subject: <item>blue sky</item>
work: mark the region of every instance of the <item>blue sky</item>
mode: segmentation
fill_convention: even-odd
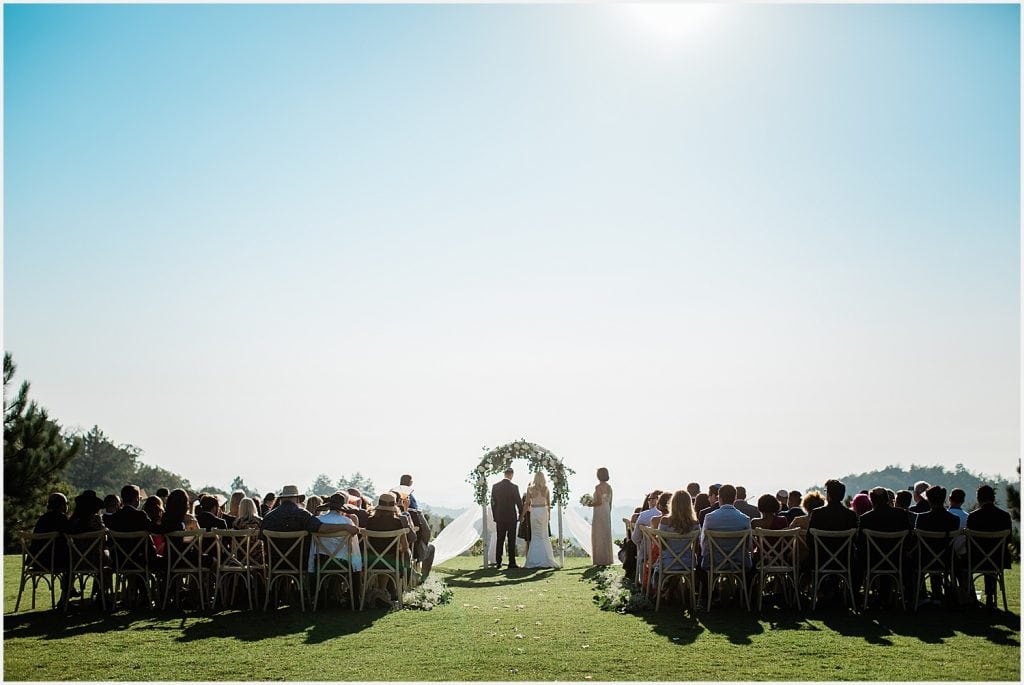
[[[486,446],[524,437],[547,446],[577,470],[575,490],[591,486],[593,468],[605,464],[622,496],[698,481],[739,481],[755,491],[808,486],[832,476],[897,463],[939,463],[1010,475],[1019,455],[1020,131],[1019,8],[1015,6],[751,6],[635,9],[603,6],[9,6],[4,7],[4,340],[38,399],[68,426],[100,425],[113,439],[142,446],[149,461],[223,488],[236,473],[261,490],[361,470],[383,486],[412,471],[425,500],[445,505],[471,501],[464,478]]]

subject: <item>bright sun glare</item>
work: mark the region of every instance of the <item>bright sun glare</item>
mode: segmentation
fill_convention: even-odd
[[[689,42],[704,33],[720,14],[722,8],[718,5],[702,3],[631,3],[617,6],[623,13],[629,22],[643,30],[646,35],[671,43]]]

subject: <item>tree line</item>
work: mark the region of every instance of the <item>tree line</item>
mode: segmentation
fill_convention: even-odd
[[[109,493],[118,493],[124,484],[133,483],[151,494],[161,487],[228,496],[233,490],[242,490],[248,496],[259,493],[247,486],[241,476],[236,476],[227,490],[209,484],[196,489],[187,478],[166,469],[141,462],[144,450],[131,444],[119,444],[95,425],[85,433],[66,430],[35,401],[29,398],[31,384],[24,380],[12,395],[17,368],[10,353],[4,354],[4,549],[11,549],[16,531],[31,528],[44,509],[47,496],[53,492],[62,492],[71,498],[83,490],[92,489],[102,496]],[[377,494],[373,482],[358,472],[350,477],[342,476],[334,480],[321,473],[307,490],[308,494],[330,494],[336,490],[355,487],[372,498]]]

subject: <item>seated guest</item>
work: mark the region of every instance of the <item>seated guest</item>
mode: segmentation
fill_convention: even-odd
[[[659,522],[658,529],[670,533],[688,534],[697,528],[696,516],[693,509],[689,492],[680,490],[671,494],[668,513]],[[672,548],[682,559],[687,568],[694,566],[692,544],[677,540],[673,540],[668,543]],[[678,563],[673,559],[667,570],[684,570]]]
[[[273,509],[276,504],[276,496],[274,492],[268,492],[264,497],[260,512],[261,517],[266,517],[267,513]]]
[[[733,531],[750,530],[751,523],[748,517],[733,506],[736,495],[736,488],[729,484],[721,485],[718,491],[719,508],[708,513],[705,518],[700,537],[701,568],[708,570],[710,559],[708,555],[710,549],[705,533],[709,531]],[[742,555],[742,561],[748,567],[752,566],[749,547],[740,549],[734,541],[723,541],[721,545],[724,552],[734,559],[739,560],[738,555]]]
[[[959,488],[954,488],[949,495],[949,512],[960,519],[960,530],[965,530],[968,514],[962,509],[966,495],[964,490]],[[966,555],[966,539],[962,535],[954,542],[954,550],[958,557]]]
[[[976,497],[979,506],[968,515],[966,529],[981,532],[998,532],[1012,530],[1011,514],[995,506],[995,490],[989,485],[982,485],[977,488]],[[985,607],[993,610],[996,606],[996,595],[997,583],[994,575],[984,575]],[[977,543],[986,553],[994,549],[988,541],[978,541]],[[1011,557],[1008,548],[1003,555],[1004,562],[1003,569],[1009,569]],[[994,557],[998,559],[998,553]]]
[[[347,496],[341,493],[336,493],[325,499],[327,500],[321,507],[321,512],[318,517],[322,523],[340,525],[344,531],[352,535],[348,545],[339,546],[333,557],[351,566],[353,573],[353,593],[358,597],[360,593],[359,577],[362,570],[362,557],[357,536],[360,530],[355,521],[344,513],[343,509],[348,500]],[[323,556],[321,552],[310,546],[308,569],[310,573],[314,573],[316,568],[316,556]],[[335,549],[328,540],[328,550]]]
[[[777,491],[775,496],[778,501],[780,506],[779,511],[783,511],[788,505],[789,498],[789,494],[787,490],[781,489]]]
[[[162,528],[162,521],[164,510],[163,500],[158,496],[148,497],[143,503],[142,508],[149,518],[152,524],[152,531],[160,531]],[[163,556],[165,552],[165,546],[166,542],[162,533],[158,532],[152,532],[151,537],[153,542],[158,556]]]
[[[815,529],[826,531],[846,531],[858,529],[859,519],[856,513],[843,504],[846,491],[845,484],[835,478],[825,482],[826,492],[826,505],[813,510],[809,514],[808,530]],[[851,575],[854,588],[858,587],[862,573],[859,564],[856,546],[854,544],[850,552]],[[842,546],[844,542],[822,537],[820,542],[827,551],[834,552]],[[836,580],[836,576],[828,576],[826,580],[826,597],[833,595],[837,586],[831,582]],[[814,542],[808,531],[807,544],[813,559]]]
[[[840,480],[831,479],[826,482],[826,505],[810,512],[808,528],[829,531],[844,531],[858,528],[858,515],[853,511],[845,507],[843,503],[846,490],[845,486]]]
[[[788,501],[788,508],[781,510],[782,515],[786,517],[788,521],[792,522],[797,516],[802,516],[806,513],[801,507],[802,493],[798,490],[793,490],[789,492]]]
[[[788,528],[790,524],[788,519],[779,513],[779,504],[778,499],[769,493],[765,493],[758,498],[757,505],[758,517],[751,520],[751,528],[759,528],[771,530],[782,530]]]
[[[659,497],[656,506],[658,513],[651,520],[649,524],[650,528],[657,528],[661,520],[669,511],[670,501],[674,493],[665,490]]]
[[[860,516],[859,522],[860,534],[857,541],[860,549],[867,550],[868,544],[863,535],[863,531],[869,531],[887,533],[904,532],[908,534],[904,541],[903,557],[908,560],[903,563],[903,576],[904,588],[912,587],[911,565],[909,559],[914,542],[910,535],[911,529],[909,520],[905,512],[891,506],[886,489],[877,486],[868,493],[872,509]],[[888,554],[896,543],[884,540],[874,541],[880,552],[872,550],[872,563],[877,563],[878,554]],[[883,577],[882,582],[878,589],[881,596],[887,598],[891,596],[893,591],[891,578]],[[864,557],[867,564],[867,555],[865,550]]]
[[[747,493],[745,487],[741,486],[736,486],[737,494],[734,504],[735,508],[743,513],[752,519],[758,518],[760,515],[759,508],[753,505],[749,504],[746,500]]]
[[[859,516],[861,516],[872,509],[872,504],[868,494],[864,493],[859,493],[851,499],[850,508]]]
[[[316,516],[321,506],[323,500],[319,496],[315,495],[308,496],[305,506],[308,511]]]
[[[184,490],[179,488],[171,491],[168,495],[165,505],[164,513],[156,530],[161,534],[166,533],[186,530],[186,516],[188,513],[189,502],[188,495]]]
[[[347,503],[344,510],[345,514],[357,521],[358,525],[364,528],[369,517],[369,513],[365,506],[362,496],[359,490],[355,488],[350,488],[341,493],[348,495]]]
[[[113,494],[108,494],[103,501],[103,505],[105,510],[102,516],[103,525],[106,527],[110,516],[121,508],[121,502],[117,495]]]
[[[235,530],[261,529],[262,525],[262,518],[257,515],[257,506],[255,502],[252,498],[245,497],[239,502],[238,509],[238,516],[236,517],[232,527]]]
[[[658,507],[658,503],[662,494],[661,490],[655,490],[648,495],[647,500],[647,508],[640,512],[637,516],[631,536],[631,540],[637,549],[636,556],[637,570],[643,568],[647,560],[643,540],[642,526],[649,526],[653,518],[662,514]]]
[[[411,498],[406,497],[396,498],[403,515],[407,515],[416,529],[415,536],[411,541],[413,559],[420,562],[420,577],[421,581],[427,577],[432,567],[436,547],[430,543],[432,532],[425,515],[417,509],[411,507]]]
[[[959,530],[960,524],[959,518],[945,510],[946,491],[943,487],[937,485],[928,487],[925,493],[925,499],[931,508],[928,512],[917,514],[916,529],[931,532],[951,533]],[[932,602],[939,602],[943,599],[942,574],[930,574],[931,578]],[[939,554],[944,551],[945,542],[925,542],[931,549],[934,554]],[[948,569],[952,562],[951,549],[949,554],[943,554]],[[923,582],[924,578],[918,578],[917,582]],[[931,559],[929,554],[925,559]]]
[[[306,499],[295,485],[286,485],[276,499],[279,504],[263,518],[263,530],[281,532],[302,531],[329,533],[345,530],[342,526],[333,524],[325,524],[299,505]]]
[[[228,506],[227,513],[232,519],[228,526],[233,528],[233,519],[239,515],[239,505],[242,499],[246,497],[245,493],[242,489],[237,489],[231,493]],[[225,517],[225,521],[227,521],[227,517]]]
[[[67,516],[68,508],[68,501],[63,493],[53,493],[48,497],[46,511],[37,521],[33,530],[34,534],[58,533],[67,534],[70,529],[70,523]],[[67,542],[64,535],[58,535],[53,543],[54,551],[54,566],[53,571],[67,571],[69,562]],[[30,544],[30,551],[37,556],[47,543],[40,540],[33,540]]]
[[[930,486],[926,481],[919,481],[914,484],[913,491],[913,497],[914,503],[909,509],[916,514],[926,513],[931,509],[925,495]]]
[[[702,527],[704,524],[704,520],[707,514],[718,509],[720,505],[719,502],[720,483],[710,485],[707,493],[710,504],[705,508],[698,510],[698,522]]]
[[[85,490],[75,498],[75,508],[69,520],[68,534],[76,534],[104,530],[104,525],[100,513],[103,508],[104,504],[94,490]]]
[[[161,487],[156,490],[156,497],[160,498],[161,502],[164,503],[166,502],[166,499],[169,494],[169,489],[165,487]]]
[[[218,529],[224,530],[229,528],[226,520],[218,516],[219,508],[219,503],[216,497],[212,495],[204,495],[200,498],[199,505],[199,511],[195,518],[199,527],[207,531]]]
[[[408,474],[403,474],[400,479],[399,492],[408,496],[410,509],[419,510],[419,506],[412,489],[413,481],[412,476]]]
[[[901,490],[895,493],[894,506],[899,509],[909,511],[913,496],[913,494],[908,490]]]
[[[802,509],[808,513],[795,517],[791,523],[792,527],[799,529],[805,533],[798,536],[798,555],[802,565],[806,562],[809,557],[810,551],[809,545],[807,544],[806,533],[809,527],[810,517],[811,512],[825,504],[824,498],[819,491],[813,491],[808,493],[803,497],[802,504]]]
[[[711,502],[707,493],[701,492],[693,499],[693,508],[696,513],[711,506]]]
[[[701,486],[696,482],[691,482],[686,486],[686,490],[691,497],[691,505],[695,502],[696,498],[701,492]]]
[[[157,528],[145,511],[139,508],[141,492],[137,486],[129,484],[123,487],[121,491],[121,508],[107,517],[107,529],[117,532],[146,532],[151,533],[158,532]],[[154,544],[151,540],[150,555],[151,560],[158,553]],[[140,555],[136,561],[142,562],[144,558]]]
[[[380,495],[377,505],[373,513],[369,518],[365,530],[383,532],[401,530],[406,527],[400,516],[394,495],[390,491]],[[373,568],[381,565],[382,557],[391,541],[386,539],[368,538],[367,556],[364,560],[364,568]],[[403,559],[407,558],[409,550],[407,537],[404,535],[399,538],[398,547],[393,556],[386,559],[387,563],[391,565],[398,564],[401,573],[403,570],[401,565]],[[377,589],[387,593],[390,586],[382,575],[377,577],[381,584]],[[397,600],[399,588],[392,588],[391,596],[393,600]]]

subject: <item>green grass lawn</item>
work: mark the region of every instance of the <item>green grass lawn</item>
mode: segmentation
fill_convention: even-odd
[[[761,617],[738,609],[699,613],[696,619],[687,617],[678,604],[663,605],[661,611],[624,615],[599,610],[593,601],[594,587],[585,559],[568,559],[564,571],[481,571],[478,558],[457,558],[440,569],[455,594],[451,603],[427,612],[350,611],[333,607],[313,613],[287,607],[269,611],[177,612],[120,612],[106,617],[91,608],[66,615],[49,610],[49,595],[40,592],[36,610],[14,613],[20,558],[8,555],[4,568],[4,678],[13,680],[669,680],[1020,680],[1020,620],[1019,565],[1007,576],[1011,614],[925,608],[920,614],[876,613],[860,616],[838,611],[805,615],[768,609]]]

